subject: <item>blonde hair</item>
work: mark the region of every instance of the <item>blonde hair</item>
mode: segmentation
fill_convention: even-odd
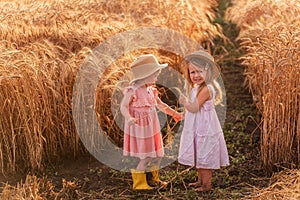
[[[209,65],[211,64],[207,62],[200,58],[194,57],[192,57],[187,60],[185,64],[185,70],[186,82],[185,87],[187,92],[187,96],[190,97],[191,91],[195,86],[190,78],[188,64],[192,64],[194,66],[198,68],[204,69],[207,73],[206,78],[204,83],[200,85],[197,92],[197,97],[201,90],[208,84],[212,84],[216,91],[215,101],[215,105],[216,105],[220,104],[223,100],[223,94],[220,86],[218,82],[214,79],[213,78],[213,66]]]

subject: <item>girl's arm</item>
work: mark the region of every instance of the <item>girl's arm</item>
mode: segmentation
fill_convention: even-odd
[[[182,113],[180,113],[173,109],[168,105],[161,100],[160,98],[156,98],[157,106],[158,109],[166,114],[167,114],[171,116],[175,119],[176,122],[182,120],[184,118],[184,114]]]
[[[132,99],[133,92],[129,91],[128,91],[124,93],[124,96],[120,104],[120,110],[122,114],[125,118],[126,121],[127,119],[130,124],[131,124],[135,123],[136,119],[131,116],[129,112],[129,105]]]
[[[197,96],[194,102],[192,104],[190,101],[189,102],[185,96],[181,95],[179,100],[182,105],[183,103],[183,105],[189,112],[194,113],[198,111],[202,107],[205,102],[211,98],[210,96],[210,92],[207,86],[203,88]]]

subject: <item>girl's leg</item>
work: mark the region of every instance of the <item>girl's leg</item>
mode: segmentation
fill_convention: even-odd
[[[211,187],[212,173],[212,169],[199,169],[200,175],[201,173],[202,181],[202,186],[195,189],[195,191],[208,191],[210,190],[212,186]]]
[[[158,158],[152,158],[148,160],[148,164],[149,162],[148,166],[149,168],[158,167],[160,166],[161,161],[161,157],[156,157]]]
[[[199,169],[197,169],[197,173],[198,177],[197,181],[189,184],[188,186],[193,187],[198,187],[202,185],[202,183],[201,170]]]
[[[146,171],[147,165],[148,161],[149,163],[149,158],[144,158],[146,159],[140,159],[140,160],[136,168],[138,170],[142,171]]]

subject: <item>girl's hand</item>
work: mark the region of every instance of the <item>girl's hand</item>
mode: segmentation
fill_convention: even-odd
[[[131,116],[128,120],[129,125],[135,125],[133,124],[137,123],[137,119],[132,117]]]
[[[176,112],[173,117],[176,123],[184,119],[184,113],[183,112],[181,113]]]

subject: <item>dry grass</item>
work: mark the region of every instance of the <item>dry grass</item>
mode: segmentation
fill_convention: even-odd
[[[50,182],[45,178],[40,179],[34,176],[28,175],[27,176],[25,182],[17,183],[19,184],[15,187],[11,186],[8,184],[5,185],[0,196],[0,199],[12,200],[13,199],[35,199],[40,200],[49,198],[53,192],[54,187],[51,182]]]
[[[264,167],[271,172],[274,166],[279,167],[287,167],[291,168],[299,166],[300,160],[300,107],[299,103],[300,99],[300,90],[299,86],[300,82],[300,59],[299,55],[300,45],[300,6],[299,1],[287,1],[233,1],[233,7],[227,12],[227,18],[236,23],[240,29],[239,41],[242,47],[245,51],[245,55],[241,58],[246,68],[245,72],[247,84],[252,92],[253,97],[262,116],[260,127],[262,132],[261,141],[261,154]],[[241,15],[246,17],[241,19]]]
[[[255,188],[253,194],[247,197],[247,199],[258,200],[265,200],[270,199],[285,200],[287,199],[292,200],[296,200],[300,198],[300,170],[285,170],[279,173],[275,173],[272,177],[270,181],[270,186],[266,188],[262,189]]]
[[[29,199],[37,200],[60,199],[68,200],[79,199],[78,187],[75,182],[70,181],[66,181],[65,179],[62,179],[62,189],[58,192],[54,190],[55,188],[52,182],[47,179],[46,177],[40,178],[31,175],[27,175],[25,181],[18,183],[16,187],[10,186],[12,185],[7,184],[2,188],[2,192],[0,195],[0,199],[3,200]],[[82,196],[85,194],[81,194]]]
[[[64,1],[54,0],[25,1],[15,0],[11,1],[0,1],[0,48],[0,86],[2,93],[0,100],[1,110],[0,127],[1,136],[0,143],[0,169],[3,174],[17,171],[42,170],[45,165],[58,161],[68,154],[77,155],[85,151],[75,130],[71,109],[72,89],[77,72],[84,60],[95,47],[108,38],[118,33],[141,27],[156,27],[172,29],[193,39],[208,48],[213,45],[212,39],[217,36],[224,37],[219,27],[210,22],[215,17],[214,8],[218,5],[216,0],[197,1],[193,0],[145,1],[112,1],[68,0]],[[116,82],[128,69],[128,65],[139,51],[122,57],[105,72],[107,79],[100,81],[98,94],[100,100],[104,98],[109,101]],[[101,103],[108,106],[107,101],[101,102],[97,108],[102,126],[111,133],[110,137],[119,143],[122,138],[120,131],[116,129],[107,107],[100,107]],[[154,51],[161,61],[167,60],[169,54],[166,52]],[[175,67],[178,60],[175,55],[171,55]],[[153,51],[148,49],[142,51]]]

